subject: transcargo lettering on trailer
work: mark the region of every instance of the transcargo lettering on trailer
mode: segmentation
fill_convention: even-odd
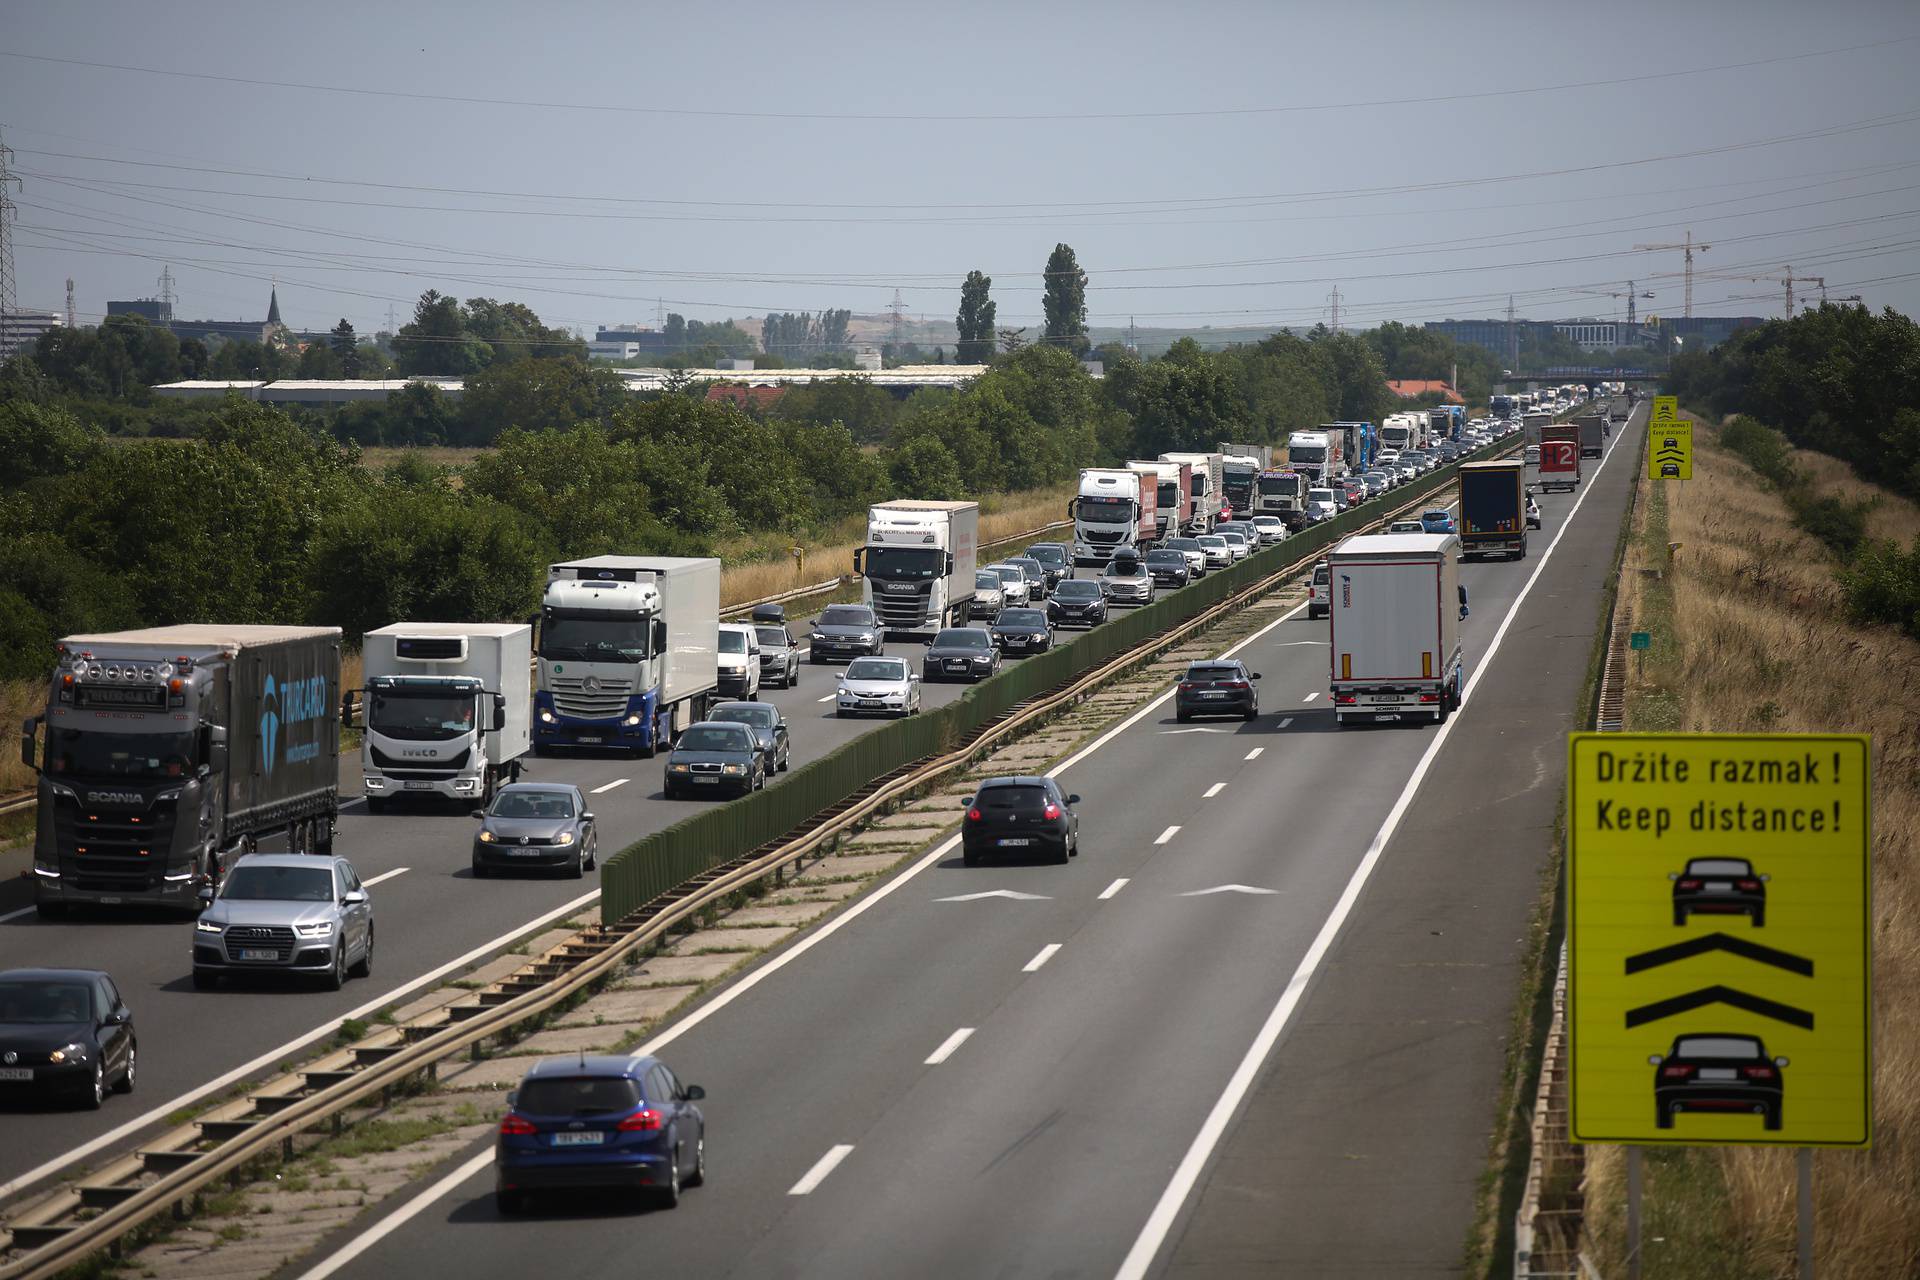
[[[263,767],[270,775],[279,760],[294,763],[315,759],[320,753],[320,743],[316,741],[290,746],[282,753],[278,749],[281,726],[322,719],[328,715],[330,699],[327,678],[319,676],[279,684],[270,674],[264,681],[260,722]]]

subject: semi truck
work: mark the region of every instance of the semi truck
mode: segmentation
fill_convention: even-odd
[[[1516,397],[1509,394],[1497,394],[1490,398],[1490,416],[1498,421],[1521,416]]]
[[[1156,538],[1158,525],[1156,513],[1157,476],[1150,478],[1132,469],[1082,469],[1077,496],[1069,502],[1068,513],[1074,522],[1073,558],[1075,566],[1103,566],[1124,548],[1143,552]]]
[[[1610,424],[1605,412],[1584,414],[1573,422],[1578,429],[1581,457],[1603,457],[1605,450],[1605,440],[1610,433]]]
[[[1380,718],[1444,721],[1460,701],[1462,669],[1459,623],[1464,604],[1456,560],[1461,541],[1452,534],[1361,534],[1346,539],[1328,555],[1330,684],[1337,726]]]
[[[1263,471],[1257,482],[1254,514],[1267,514],[1279,517],[1290,532],[1297,532],[1306,525],[1306,491],[1311,487],[1301,473],[1288,469]]]
[[[601,556],[550,565],[534,646],[538,658],[533,720],[533,751],[541,755],[558,748],[612,748],[650,757],[683,728],[701,718],[717,693],[720,562],[714,558]]]
[[[1188,529],[1192,518],[1193,500],[1191,489],[1191,468],[1189,464],[1163,461],[1144,462],[1136,461],[1127,463],[1129,469],[1145,474],[1150,470],[1155,478],[1156,541],[1179,535]]]
[[[1218,453],[1169,452],[1160,455],[1159,461],[1185,464],[1190,468],[1189,491],[1191,502],[1186,531],[1190,533],[1208,533],[1220,519],[1223,482],[1223,455]]]
[[[1344,473],[1341,437],[1339,433],[1317,430],[1290,433],[1288,444],[1289,467],[1310,480],[1310,487],[1330,485]]]
[[[970,615],[978,565],[979,504],[971,501],[898,500],[870,506],[865,546],[854,550],[853,568],[863,579],[863,602],[873,607],[886,636],[931,639],[941,628],[964,625]]]
[[[1380,431],[1381,450],[1401,453],[1424,446],[1426,435],[1426,424],[1424,415],[1415,413],[1401,413],[1388,416],[1381,424]]]
[[[1571,423],[1547,423],[1540,428],[1537,482],[1541,488],[1570,491],[1578,487],[1582,477],[1580,428]]]
[[[343,725],[351,725],[356,701],[362,709],[362,789],[370,812],[382,812],[394,798],[419,796],[463,802],[462,808],[486,807],[500,782],[517,779],[531,740],[532,627],[525,623],[478,624],[425,622],[393,624],[365,634],[362,648],[365,689],[345,693],[341,712]]]
[[[1459,536],[1462,544],[1462,558],[1501,556],[1514,559],[1525,558],[1527,539],[1525,516],[1525,466],[1519,457],[1463,463],[1458,469],[1460,492]]]
[[[1255,483],[1260,473],[1271,466],[1272,450],[1270,446],[1222,442],[1219,447],[1222,455],[1223,510],[1229,508],[1236,517],[1243,518],[1252,512]]]
[[[1381,448],[1378,428],[1367,422],[1339,422],[1320,425],[1317,430],[1339,439],[1341,457],[1346,470],[1356,472],[1368,470],[1374,465]]]
[[[162,907],[197,915],[200,888],[217,882],[225,866],[267,838],[284,836],[291,852],[330,853],[338,813],[340,628],[194,624],[68,637],[60,642],[45,711],[23,723],[22,761],[37,772],[37,822],[32,868],[38,914],[55,919],[73,905]],[[44,752],[34,749],[44,723]]]

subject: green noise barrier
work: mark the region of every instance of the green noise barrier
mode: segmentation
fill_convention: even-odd
[[[1309,528],[1147,605],[1113,615],[1109,621],[1069,640],[1063,637],[1052,651],[1014,662],[944,706],[879,726],[818,760],[795,768],[780,785],[702,810],[601,860],[601,921],[611,925],[681,883],[801,828],[875,779],[910,763],[951,750],[966,734],[1002,716],[1016,704],[1066,684],[1272,574],[1306,554],[1329,547],[1379,517],[1368,502]],[[1396,503],[1406,503],[1436,491],[1452,480],[1457,463],[1439,468],[1395,494]],[[1513,442],[1497,441],[1459,461],[1497,454]]]

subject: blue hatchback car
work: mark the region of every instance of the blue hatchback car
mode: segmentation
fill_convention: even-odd
[[[1422,511],[1419,521],[1427,534],[1451,534],[1456,532],[1455,522],[1451,513],[1446,508],[1433,508]]]
[[[500,1125],[495,1149],[496,1203],[502,1215],[519,1212],[532,1192],[561,1188],[607,1188],[643,1191],[664,1209],[678,1205],[682,1188],[701,1185],[705,1180],[704,1117],[696,1103],[706,1096],[699,1086],[683,1085],[661,1059],[609,1055],[586,1055],[538,1062],[509,1097],[509,1112]]]

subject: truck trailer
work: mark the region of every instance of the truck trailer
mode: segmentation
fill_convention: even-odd
[[[22,759],[38,773],[33,877],[38,914],[53,919],[75,905],[162,907],[197,915],[200,888],[217,882],[225,866],[269,837],[284,836],[291,852],[330,853],[337,814],[341,632],[338,628],[194,624],[68,637],[59,644],[46,710],[23,724]],[[45,752],[35,751],[38,726],[46,726]]]
[[[345,694],[341,722],[351,724],[354,701],[363,708],[362,785],[369,812],[379,813],[396,797],[433,797],[460,802],[463,808],[486,807],[501,781],[518,779],[522,758],[530,748],[532,627],[524,623],[426,623],[396,623],[365,634],[362,647],[365,689]]]
[[[1459,527],[1463,558],[1500,556],[1515,559],[1525,558],[1527,539],[1525,516],[1525,467],[1520,457],[1462,463],[1459,467],[1460,505]]]
[[[1159,461],[1186,464],[1190,469],[1189,489],[1191,506],[1185,531],[1189,533],[1209,533],[1220,519],[1223,482],[1223,455],[1218,453],[1170,452],[1160,455]]]
[[[1453,534],[1361,534],[1346,539],[1329,554],[1329,639],[1331,690],[1337,725],[1342,727],[1362,719],[1410,719],[1443,722],[1460,703],[1462,660],[1459,636],[1461,600],[1456,559],[1461,543]]]
[[[1192,517],[1193,501],[1191,486],[1192,470],[1190,464],[1162,461],[1150,462],[1128,462],[1128,468],[1144,474],[1150,469],[1155,477],[1155,514],[1157,527],[1155,541],[1160,542],[1183,533],[1188,529]]]
[[[930,638],[947,626],[963,626],[970,615],[978,565],[978,503],[969,501],[898,500],[870,507],[865,545],[854,552],[853,570],[863,578],[863,602],[873,606],[887,637]]]
[[[1577,488],[1582,478],[1580,428],[1571,423],[1548,423],[1540,428],[1537,482],[1541,488],[1570,491]]]
[[[534,699],[533,748],[535,755],[570,747],[613,748],[651,757],[679,731],[703,716],[717,693],[720,562],[715,558],[602,556],[550,565],[537,634],[538,678]]]
[[[1221,447],[1222,459],[1222,510],[1230,509],[1235,517],[1243,518],[1252,513],[1255,483],[1259,474],[1271,464],[1271,447],[1223,443]]]
[[[1605,412],[1585,414],[1573,421],[1577,428],[1581,457],[1604,457],[1606,439],[1610,433],[1610,424]]]
[[[1080,471],[1078,495],[1068,504],[1068,513],[1074,522],[1073,558],[1075,566],[1104,566],[1121,550],[1144,551],[1157,535],[1156,501],[1158,480],[1131,469],[1092,468]]]

